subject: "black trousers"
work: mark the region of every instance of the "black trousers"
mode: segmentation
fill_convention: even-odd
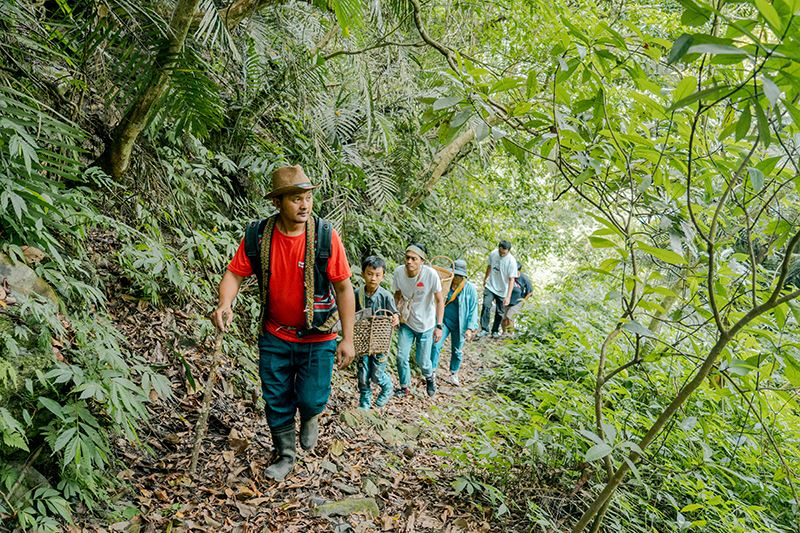
[[[488,332],[492,302],[494,301],[496,305],[496,311],[492,328],[492,333],[497,333],[499,332],[504,312],[503,296],[499,296],[487,289],[484,289],[483,298],[483,307],[481,317],[481,329]]]

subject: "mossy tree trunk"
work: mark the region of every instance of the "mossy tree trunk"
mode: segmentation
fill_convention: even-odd
[[[111,140],[98,160],[98,165],[110,176],[118,180],[128,170],[134,145],[139,135],[146,125],[157,101],[161,98],[168,85],[171,69],[173,68],[175,59],[183,47],[200,0],[179,0],[170,21],[169,45],[157,56],[155,70],[148,84],[138,95],[112,133]]]

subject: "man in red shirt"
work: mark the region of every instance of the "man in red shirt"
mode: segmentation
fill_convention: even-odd
[[[281,482],[293,470],[296,453],[295,413],[299,410],[301,419],[300,442],[303,449],[310,450],[315,446],[318,434],[317,418],[326,406],[331,390],[331,378],[335,358],[340,370],[354,359],[353,332],[355,300],[350,278],[351,272],[341,240],[334,229],[331,235],[331,253],[327,263],[327,274],[320,273],[315,255],[316,220],[311,214],[313,185],[300,166],[278,168],[273,173],[273,190],[267,195],[280,213],[268,219],[259,240],[259,252],[262,264],[261,293],[261,324],[258,341],[260,354],[259,369],[267,419],[278,460],[266,469],[265,475]],[[243,280],[254,273],[243,239],[220,283],[218,308],[211,315],[212,322],[224,332],[234,318],[231,306]],[[329,330],[338,317],[341,321],[343,340],[336,348],[336,335]]]

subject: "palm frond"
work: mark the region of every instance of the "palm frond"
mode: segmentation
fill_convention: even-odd
[[[195,38],[204,44],[213,47],[218,41],[223,51],[229,51],[237,62],[242,62],[242,57],[228,29],[225,21],[220,14],[212,0],[201,0],[199,6],[199,10],[204,10],[204,14],[195,33]]]
[[[180,55],[176,61],[170,76],[171,82],[170,89],[163,99],[163,105],[154,124],[163,124],[164,119],[175,118],[175,129],[180,132],[186,131],[201,139],[208,137],[210,131],[219,128],[222,122],[224,109],[217,86],[206,74],[210,69],[199,55],[187,47]]]
[[[318,128],[322,133],[326,143],[335,148],[352,143],[355,139],[359,130],[364,122],[365,113],[360,108],[342,107],[336,107],[330,100],[312,107],[309,113],[312,127]]]
[[[381,210],[394,202],[399,191],[394,171],[390,168],[381,163],[377,163],[367,170],[367,179],[365,188],[367,196],[374,205]]]
[[[363,7],[360,0],[333,0],[332,2],[337,20],[342,29],[345,36],[349,36],[351,29],[363,23]]]

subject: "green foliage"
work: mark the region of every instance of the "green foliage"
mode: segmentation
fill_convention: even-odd
[[[158,3],[77,1],[43,6],[5,1],[0,16],[5,70],[0,73],[0,247],[19,258],[22,244],[44,249],[49,259],[34,268],[61,296],[63,319],[76,334],[60,362],[33,379],[19,375],[16,363],[33,346],[48,353],[51,335],[62,336],[64,325],[38,303],[22,301],[14,327],[0,332],[0,387],[25,384],[0,411],[0,449],[14,455],[44,445],[58,473],[57,494],[40,493],[43,504],[13,510],[21,527],[51,527],[62,498],[98,501],[110,485],[107,430],[134,440],[150,387],[168,394],[166,380],[126,353],[105,314],[105,282],[84,250],[89,232],[113,228],[117,240],[108,258],[129,295],[157,304],[191,304],[203,314],[214,301],[216,278],[238,246],[245,222],[273,212],[263,198],[275,167],[300,163],[316,183],[315,212],[335,222],[352,264],[375,252],[394,264],[407,241],[421,240],[434,252],[465,259],[480,280],[486,254],[501,237],[513,240],[515,255],[530,264],[583,269],[518,320],[519,339],[510,344],[494,379],[501,399],[475,405],[469,446],[452,454],[468,468],[453,487],[504,513],[523,512],[543,527],[563,530],[565,517],[541,500],[508,492],[521,481],[568,493],[588,470],[587,498],[600,490],[609,469],[629,468],[633,474],[611,505],[605,524],[612,529],[788,530],[798,502],[789,485],[799,460],[793,390],[800,385],[796,306],[769,304],[796,283],[797,267],[779,279],[798,222],[797,169],[797,5],[781,1],[616,5],[498,2],[427,5],[417,18],[412,4],[371,2],[368,17],[357,2],[333,2],[333,15],[314,3],[277,4],[230,32],[211,1],[201,2],[206,13],[171,72],[169,85],[137,146],[131,170],[118,184],[88,164],[163,59],[168,29]],[[227,348],[247,358],[258,304],[253,285],[245,285],[237,306],[239,338],[226,339]],[[639,451],[637,448],[673,398],[697,375],[706,359],[711,375]],[[455,153],[443,155],[463,133],[475,136]],[[418,42],[423,30],[442,47]],[[772,510],[759,509],[760,500],[775,502]],[[440,182],[428,182],[439,163]]]
[[[117,482],[106,473],[112,459],[109,444],[109,432],[118,432],[130,441],[137,442],[138,422],[147,417],[145,406],[150,390],[154,389],[161,397],[170,397],[172,389],[168,379],[123,350],[120,345],[120,335],[102,316],[74,313],[69,327],[74,339],[63,347],[62,352],[67,361],[54,363],[50,370],[26,379],[23,387],[14,393],[6,407],[0,409],[0,450],[12,458],[16,451],[28,451],[30,442],[35,442],[49,450],[42,465],[54,465],[53,481],[58,481],[57,488],[38,491],[21,499],[38,503],[14,510],[19,526],[51,528],[53,515],[65,518],[66,499],[78,499],[91,507],[107,498],[108,491],[116,488]],[[52,313],[51,307],[31,302],[19,312],[30,334],[49,339],[51,334],[63,336],[64,326]],[[9,486],[14,483],[13,470],[3,471],[0,480]],[[11,360],[12,354],[5,350],[0,355],[0,360]]]
[[[640,437],[679,387],[695,372],[695,365],[673,354],[616,375],[604,392],[604,438],[595,433],[593,393],[600,347],[610,327],[608,312],[597,314],[599,304],[592,293],[569,293],[523,311],[527,332],[504,352],[504,360],[489,380],[505,395],[485,401],[478,401],[463,413],[471,428],[467,445],[447,453],[476,479],[501,491],[510,510],[528,513],[530,519],[541,520],[542,509],[549,509],[549,518],[559,518],[545,496],[553,489],[569,494],[580,476],[589,469],[591,484],[602,480],[602,459],[608,455],[616,465],[623,462]],[[609,509],[606,526],[614,530],[641,531],[695,527],[710,531],[793,531],[797,509],[782,461],[770,443],[770,437],[792,469],[800,457],[795,429],[799,422],[793,398],[778,388],[785,378],[779,364],[766,354],[775,353],[757,340],[752,351],[761,355],[748,364],[739,359],[720,374],[703,387],[646,454]],[[761,387],[753,406],[731,383],[743,389]],[[534,488],[529,498],[517,496],[520,485]],[[746,343],[736,347],[737,358],[745,349]],[[554,477],[546,472],[561,472]]]

